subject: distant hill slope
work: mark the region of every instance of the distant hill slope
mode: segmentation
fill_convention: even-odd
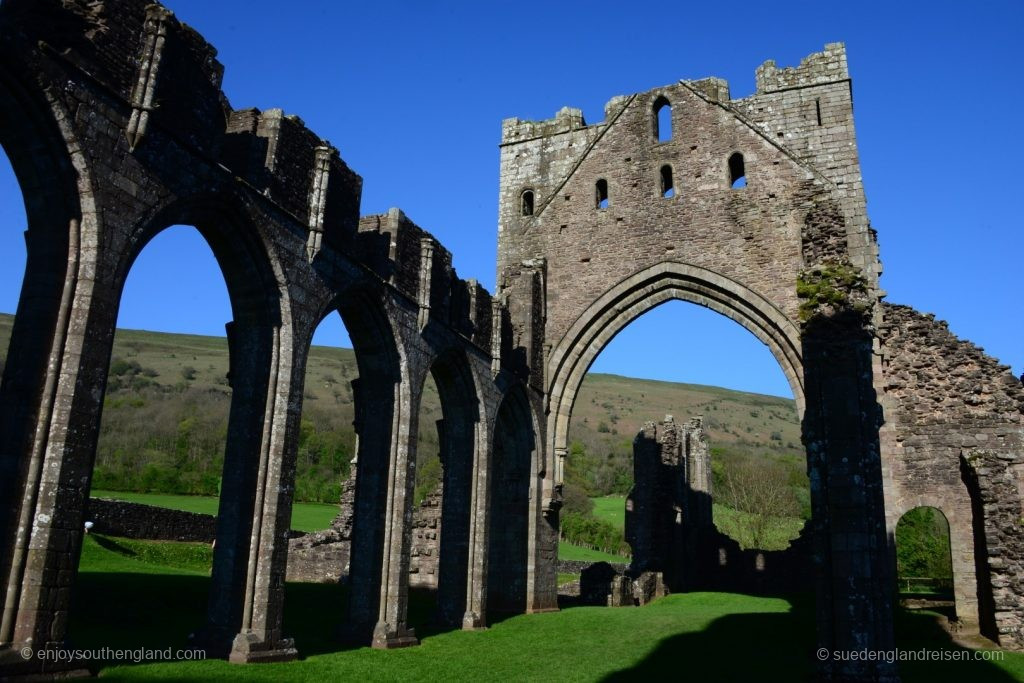
[[[226,338],[127,330],[117,330],[97,455],[94,487],[110,489],[215,494],[222,461],[231,389],[227,384],[228,356]],[[715,454],[722,456],[767,454],[795,461],[804,458],[793,400],[706,386],[636,379],[591,373],[584,381],[576,403],[570,437],[578,453],[585,452],[596,462],[616,461],[620,476],[626,476],[633,438],[646,420],[660,420],[669,412],[679,421],[703,414]],[[297,499],[335,502],[341,479],[346,475],[354,443],[351,380],[358,376],[353,350],[313,346],[308,363],[298,464]],[[431,380],[426,389],[422,407],[417,475],[420,496],[433,487],[440,474],[435,423],[441,415],[437,392]],[[5,359],[14,316],[0,313],[0,360]],[[596,486],[591,495],[622,493],[622,480],[617,487]]]

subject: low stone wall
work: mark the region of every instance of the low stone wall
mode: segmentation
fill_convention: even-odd
[[[750,549],[742,549],[735,540],[723,534],[713,527],[705,531],[697,542],[698,549],[695,580],[690,589],[737,592],[766,595],[795,593],[811,589],[815,576],[809,522],[786,549],[774,551]]]
[[[181,511],[143,504],[92,497],[87,505],[86,520],[93,522],[92,532],[135,539],[212,542],[216,535],[216,516]]]
[[[581,561],[565,560],[559,559],[557,563],[557,571],[560,573],[575,574],[579,573],[596,563],[592,561]],[[624,573],[628,567],[628,563],[606,563],[618,573]]]
[[[307,534],[289,541],[288,559],[286,581],[297,582],[340,583],[347,574],[349,565],[350,541],[339,536],[334,528],[324,531]]]

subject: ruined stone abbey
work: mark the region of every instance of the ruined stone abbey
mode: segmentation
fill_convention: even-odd
[[[883,301],[877,243],[866,213],[852,114],[851,85],[843,45],[831,44],[791,69],[767,62],[757,69],[756,94],[735,100],[720,78],[681,82],[608,101],[603,122],[589,123],[571,107],[544,121],[505,120],[502,132],[497,292],[456,277],[449,250],[400,211],[360,216],[361,177],[298,118],[278,110],[234,109],[220,89],[223,69],[212,46],[162,6],[137,0],[6,0],[0,10],[0,140],[22,187],[26,206],[28,263],[0,393],[0,671],[28,671],[18,648],[56,646],[66,635],[120,294],[132,262],[151,238],[171,224],[194,225],[210,245],[227,281],[234,318],[227,326],[233,392],[208,611],[200,638],[212,651],[239,663],[295,658],[296,646],[282,627],[292,494],[306,360],[313,332],[324,317],[339,312],[356,347],[357,477],[352,491],[350,605],[338,624],[347,639],[383,648],[417,644],[407,618],[418,407],[428,373],[440,390],[443,477],[437,579],[440,618],[464,629],[484,628],[495,613],[557,610],[556,563],[562,476],[574,400],[590,363],[617,332],[649,309],[673,298],[699,304],[736,320],[770,348],[788,378],[800,412],[811,486],[810,565],[817,597],[817,643],[832,650],[893,648],[894,526],[903,512],[920,504],[939,508],[950,523],[957,617],[1006,648],[1024,649],[1024,386],[1002,365],[928,315]],[[822,680],[894,680],[892,664],[858,661],[821,664]],[[645,537],[653,553],[666,537],[661,531]]]

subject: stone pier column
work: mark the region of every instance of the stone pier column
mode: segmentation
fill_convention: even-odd
[[[386,376],[369,375],[352,381],[355,415],[354,426],[357,436],[357,466],[349,571],[349,598],[347,619],[341,628],[341,640],[363,645],[370,643],[378,617],[381,589],[381,559],[383,551],[386,497],[397,384]]]
[[[21,359],[31,360],[36,354],[15,343],[5,373],[9,379],[22,372],[33,373],[5,386],[5,408],[15,392],[35,400],[34,405],[21,407],[14,415],[27,421],[20,429],[13,429],[5,414],[2,446],[5,471],[8,464],[17,472],[16,485],[7,488],[8,524],[2,546],[2,577],[3,616],[0,628],[0,668],[6,673],[35,675],[65,671],[76,664],[21,657],[22,647],[35,651],[62,646],[67,633],[72,591],[77,573],[83,534],[84,508],[88,497],[102,402],[102,388],[105,382],[116,317],[116,299],[109,289],[74,282],[77,263],[74,255],[68,265],[68,278],[51,313],[57,312],[47,330],[28,329],[47,317],[41,309],[15,323],[23,328],[17,332],[42,343],[47,357],[45,364],[14,365]],[[73,222],[71,254],[76,254],[77,222]],[[18,308],[42,306],[44,302],[23,300]]]
[[[206,624],[194,637],[196,646],[206,648],[209,656],[225,657],[230,653],[232,642],[241,625],[257,482],[267,407],[268,382],[275,350],[275,331],[272,326],[237,321],[226,324],[230,360],[228,378],[232,390],[226,446],[219,498],[216,537]]]
[[[233,641],[230,660],[239,663],[289,660],[298,656],[293,641],[282,634],[285,578],[301,406],[306,354],[294,352],[291,335],[279,328],[273,330],[269,379],[267,383],[266,400],[248,553],[241,625]]]
[[[888,555],[879,438],[882,415],[874,387],[873,338],[869,309],[863,312],[851,307],[834,312],[816,313],[805,323],[802,338],[807,406],[803,426],[811,488],[817,571],[817,646],[824,651],[882,651],[894,648],[892,616],[893,579]],[[895,665],[884,662],[837,660],[830,655],[819,662],[819,678],[828,681],[898,681]]]
[[[412,541],[412,513],[415,478],[415,461],[418,432],[418,409],[422,382],[414,384],[407,376],[399,385],[395,403],[393,423],[394,427],[388,471],[380,596],[377,622],[374,628],[371,647],[385,649],[417,645],[418,641],[412,629],[407,626],[407,618],[410,558]],[[411,375],[411,368],[405,370]]]
[[[527,613],[558,611],[557,594],[557,561],[559,529],[560,494],[555,491],[553,478],[548,474],[540,473],[533,476],[530,489],[529,512],[527,575]],[[538,458],[540,456],[540,440],[536,445]]]
[[[491,437],[483,421],[475,424],[473,464],[470,497],[470,513],[468,535],[469,543],[467,563],[466,607],[462,623],[463,630],[486,629],[488,536],[490,507],[490,471],[492,458]]]

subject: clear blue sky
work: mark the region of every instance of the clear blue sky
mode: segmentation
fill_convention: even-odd
[[[494,288],[499,136],[503,117],[547,118],[564,105],[581,107],[590,122],[599,121],[608,98],[688,78],[716,75],[729,80],[734,98],[752,93],[755,67],[768,58],[789,66],[831,41],[845,41],[854,84],[855,120],[871,220],[878,232],[889,300],[934,313],[1020,374],[1024,369],[1024,317],[1019,299],[1024,232],[1017,204],[1018,161],[1024,157],[1021,36],[1024,32],[1024,3],[808,3],[565,3],[552,4],[380,2],[373,3],[167,0],[169,7],[216,46],[226,70],[224,87],[233,107],[280,107],[303,118],[312,129],[338,147],[345,160],[364,177],[363,214],[399,206],[452,250],[459,273]],[[628,375],[702,382],[785,395],[789,390],[772,358],[749,333],[707,311],[677,303],[657,309],[624,331],[599,359],[594,369]],[[220,334],[230,314],[223,285],[211,257],[192,232],[182,229],[163,233],[143,253],[131,274],[119,322],[126,327]],[[0,311],[14,311],[24,260],[20,198],[7,164],[0,164]],[[324,344],[343,337],[339,324],[316,339]],[[190,263],[191,280],[175,276],[181,262]],[[676,358],[701,358],[700,364],[675,362]]]

